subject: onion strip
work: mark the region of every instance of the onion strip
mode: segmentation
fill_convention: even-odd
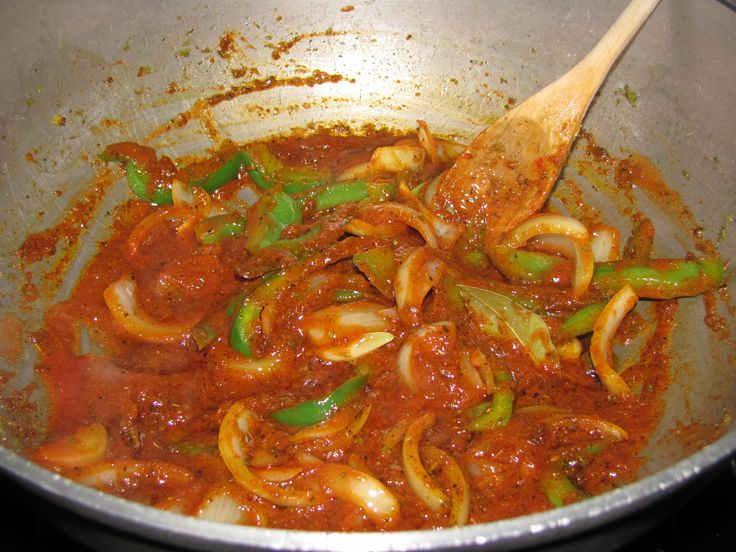
[[[279,506],[304,506],[315,505],[318,501],[317,495],[313,491],[285,488],[272,484],[262,479],[252,472],[247,465],[246,446],[253,441],[253,433],[260,420],[257,414],[248,408],[244,401],[236,401],[230,408],[221,423],[218,440],[219,451],[226,466],[239,484],[251,492],[264,499]]]
[[[372,475],[343,464],[321,463],[314,468],[314,475],[335,497],[352,503],[360,508],[369,519],[385,528],[391,527],[398,521],[399,503],[397,499],[385,485]]]
[[[100,462],[106,457],[108,444],[108,436],[105,427],[98,422],[78,428],[74,433],[45,443],[34,452],[33,456],[41,462],[67,468],[71,468],[87,466]]]
[[[432,445],[429,445],[422,448],[422,453],[429,462],[438,465],[442,465],[446,474],[451,504],[449,516],[449,526],[462,526],[466,524],[468,519],[470,507],[470,492],[469,485],[458,463],[446,452]]]
[[[546,417],[544,421],[552,425],[576,426],[586,430],[596,430],[612,438],[617,441],[628,439],[628,432],[618,425],[593,415],[581,415],[563,412],[558,413],[553,413]]]
[[[127,332],[149,342],[164,343],[179,341],[186,337],[198,320],[166,324],[155,321],[141,311],[135,297],[137,286],[130,275],[125,275],[108,286],[103,293],[104,299],[115,321]]]
[[[398,373],[401,379],[408,388],[415,394],[420,390],[416,379],[414,361],[414,347],[416,343],[433,333],[439,332],[449,335],[453,343],[456,339],[456,327],[453,321],[443,321],[421,326],[408,337],[402,345],[397,356],[396,364]]]
[[[386,214],[412,228],[418,232],[429,246],[436,249],[438,246],[437,238],[433,227],[418,211],[413,208],[403,204],[392,202],[382,203],[384,204],[372,205],[365,208],[374,211]]]
[[[408,326],[416,326],[420,324],[422,305],[424,299],[431,289],[438,284],[445,269],[445,262],[435,257],[431,250],[425,247],[417,249],[402,262],[397,271],[394,283],[394,294],[400,317]]]
[[[597,226],[591,230],[591,240],[590,240],[593,257],[595,262],[610,262],[620,260],[620,235],[617,228],[609,226]]]
[[[431,413],[426,413],[410,424],[404,436],[402,451],[402,460],[403,470],[410,487],[425,505],[434,512],[442,511],[448,507],[449,499],[430,477],[421,461],[419,450],[419,444],[425,430],[435,422],[435,415]]]
[[[574,297],[579,297],[587,291],[594,273],[594,257],[591,247],[589,232],[581,222],[566,216],[554,214],[542,214],[531,217],[517,226],[508,233],[499,249],[508,248],[515,249],[524,246],[531,238],[536,238],[536,243],[562,254],[567,257],[573,262],[572,291]],[[491,258],[495,257],[494,252],[490,250]]]
[[[595,369],[601,381],[611,394],[619,398],[627,398],[631,396],[631,391],[628,385],[613,367],[613,350],[612,345],[614,336],[624,317],[637,303],[638,297],[631,286],[627,284],[616,293],[606,305],[596,320],[590,347],[590,354]]]
[[[544,234],[551,234],[562,235],[580,240],[589,240],[589,234],[587,228],[580,222],[575,219],[563,215],[551,214],[541,214],[533,216],[521,223],[509,232],[501,245],[506,247],[517,248],[524,246],[532,237]]]
[[[300,430],[290,437],[291,442],[295,443],[299,443],[320,438],[330,437],[344,430],[352,436],[358,433],[366,421],[371,410],[370,404],[360,411],[354,408],[342,408],[325,420],[321,422]]]
[[[138,485],[143,480],[148,480],[160,486],[168,485],[177,486],[191,483],[194,479],[193,474],[188,470],[180,466],[166,462],[153,460],[119,460],[117,461],[103,461],[96,464],[75,469],[69,476],[78,483],[101,489],[121,484]]]

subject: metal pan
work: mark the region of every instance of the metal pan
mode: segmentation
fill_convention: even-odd
[[[476,1],[235,2],[51,1],[7,2],[0,4],[2,97],[0,104],[1,317],[22,320],[25,339],[18,354],[0,360],[2,377],[0,469],[20,487],[23,496],[70,518],[67,527],[98,547],[129,550],[180,547],[190,549],[384,550],[515,549],[526,548],[610,550],[631,539],[671,507],[694,492],[712,470],[736,451],[736,428],[729,417],[736,409],[736,366],[732,354],[736,320],[724,294],[714,302],[725,329],[714,333],[704,324],[705,308],[702,299],[682,300],[672,343],[673,371],[663,419],[646,450],[640,481],[578,504],[509,520],[449,530],[357,535],[226,526],[162,512],[79,486],[23,460],[15,451],[42,438],[47,402],[33,369],[31,331],[39,325],[43,307],[64,297],[107,228],[101,214],[72,247],[56,244],[57,254],[24,270],[14,253],[28,233],[54,226],[95,175],[88,158],[109,143],[133,137],[138,140],[167,125],[202,98],[236,89],[243,93],[211,109],[217,130],[238,140],[279,133],[314,122],[412,127],[417,117],[427,120],[433,130],[469,138],[515,99],[523,99],[564,72],[592,47],[625,5],[624,1],[531,0],[526,2]],[[692,221],[676,217],[642,195],[643,204],[659,231],[655,245],[659,255],[683,256],[701,239],[711,239],[724,259],[734,258],[736,240],[728,224],[736,208],[733,177],[736,173],[734,92],[736,84],[735,12],[725,2],[664,0],[606,80],[584,123],[602,146],[618,154],[633,150],[651,159],[691,211]],[[194,121],[154,134],[152,144],[173,156],[199,151],[210,145],[208,127]],[[581,181],[586,200],[617,217],[587,182]],[[123,197],[115,188],[98,202],[98,214]],[[634,106],[619,93],[627,85],[639,94]],[[689,441],[677,437],[682,427],[701,428]],[[570,165],[563,177],[581,179]],[[234,40],[232,50],[220,41],[226,36]],[[727,290],[733,295],[733,278],[729,275]]]

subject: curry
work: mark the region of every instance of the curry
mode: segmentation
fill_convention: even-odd
[[[39,369],[52,397],[48,441],[29,453],[34,460],[82,484],[166,510],[224,522],[307,530],[361,531],[439,528],[491,521],[562,506],[631,482],[642,460],[638,454],[657,425],[669,379],[667,343],[680,298],[716,290],[723,282],[723,264],[718,258],[652,259],[650,229],[645,227],[626,242],[617,227],[578,221],[548,204],[488,245],[483,228],[442,217],[430,208],[443,175],[463,151],[464,145],[435,136],[421,120],[415,133],[375,131],[353,136],[328,130],[243,144],[225,141],[213,155],[193,163],[176,162],[139,143],[110,144],[99,157],[127,179],[132,197],[115,211],[113,228],[68,299],[51,308],[36,339],[41,358]],[[621,354],[641,335],[635,356]]]

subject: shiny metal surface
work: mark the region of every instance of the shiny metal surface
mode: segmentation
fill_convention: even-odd
[[[406,127],[423,117],[433,130],[469,137],[502,111],[509,98],[523,99],[566,71],[590,49],[626,4],[621,1],[532,0],[528,1],[325,2],[114,2],[50,1],[0,3],[0,19],[6,23],[0,47],[1,100],[0,105],[0,216],[1,316],[12,312],[33,329],[39,324],[42,304],[63,298],[107,227],[102,214],[70,255],[68,274],[60,286],[51,286],[45,276],[54,263],[36,265],[30,277],[20,271],[15,253],[27,233],[53,226],[95,173],[87,158],[109,142],[145,136],[203,97],[258,79],[310,76],[315,70],[342,77],[334,82],[307,87],[278,86],[213,107],[212,118],[222,133],[239,140],[287,131],[311,122],[360,124],[378,121]],[[169,514],[83,488],[31,464],[11,451],[24,443],[13,427],[43,428],[45,398],[41,388],[29,394],[38,409],[10,409],[8,401],[0,401],[0,419],[7,430],[0,449],[0,468],[37,493],[66,509],[128,534],[193,549],[398,550],[474,548],[517,549],[534,545],[560,549],[584,542],[588,550],[611,550],[631,537],[644,517],[621,526],[617,523],[694,483],[713,466],[736,451],[736,429],[726,416],[736,411],[736,374],[730,342],[717,339],[705,326],[702,300],[685,300],[679,309],[673,346],[673,379],[663,420],[647,450],[648,460],[637,483],[566,508],[494,523],[443,531],[361,535],[299,532],[226,526]],[[722,224],[736,209],[733,176],[736,172],[736,111],[732,110],[736,85],[736,13],[723,2],[664,0],[608,77],[583,124],[616,156],[634,150],[654,160],[666,181],[685,198],[705,237],[717,242]],[[655,204],[641,198],[659,231],[655,243],[658,256],[681,256],[693,249],[694,238]],[[211,146],[206,128],[195,121],[154,138],[151,144],[171,155],[182,155]],[[31,340],[17,363],[0,362],[6,381],[1,395],[24,389],[35,380]],[[720,427],[724,435],[699,451],[677,439],[676,429],[696,422],[710,432]],[[225,31],[236,31],[238,50],[228,61],[217,53],[219,40]],[[22,309],[19,297],[29,277],[42,291],[42,300]],[[735,227],[718,242],[721,255],[730,260],[736,251]],[[587,201],[606,209],[593,188],[570,169],[564,176],[580,181]],[[621,101],[619,91],[625,83],[640,94],[636,106]],[[123,186],[106,195],[99,213],[125,195]],[[735,316],[719,306],[731,334],[736,333]],[[232,73],[237,67],[251,71],[245,79]],[[733,277],[729,274],[728,289],[733,296]],[[288,48],[284,42],[300,37]]]

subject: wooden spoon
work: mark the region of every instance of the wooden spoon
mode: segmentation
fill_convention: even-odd
[[[545,202],[565,162],[589,105],[613,64],[656,6],[660,0],[633,0],[592,51],[569,72],[516,107],[479,134],[439,182],[430,199],[434,211],[447,220],[467,224],[470,232],[481,235],[485,228],[484,248],[488,250],[499,243],[503,234],[539,210]]]

